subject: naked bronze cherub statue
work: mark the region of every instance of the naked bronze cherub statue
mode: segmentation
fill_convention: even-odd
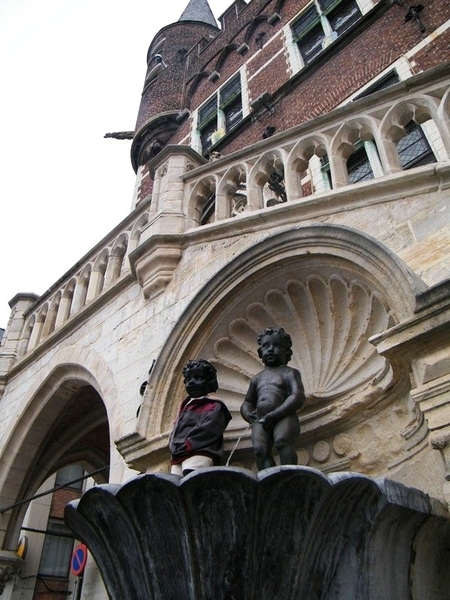
[[[244,401],[241,407],[241,415],[248,422],[252,424],[252,441],[258,471],[276,465],[272,455],[272,449],[274,444],[278,451],[281,464],[297,464],[297,455],[295,446],[300,430],[297,412],[304,404],[305,396],[301,375],[297,369],[287,366],[292,354],[291,348],[292,344],[291,337],[281,328],[268,328],[257,337],[258,347],[258,354],[266,368],[252,378]]]

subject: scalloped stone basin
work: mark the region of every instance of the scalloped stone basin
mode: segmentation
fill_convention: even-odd
[[[450,598],[450,521],[446,511],[424,493],[386,479],[375,480],[355,473],[336,473],[328,476],[308,467],[285,466],[268,469],[257,474],[243,469],[222,467],[199,470],[184,478],[166,474],[148,474],[139,476],[123,485],[105,485],[92,488],[79,501],[68,504],[65,511],[66,522],[78,538],[88,545],[101,572],[110,598],[116,600],[442,600]]]

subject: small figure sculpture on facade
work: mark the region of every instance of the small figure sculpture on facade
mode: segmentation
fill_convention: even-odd
[[[286,366],[292,355],[292,344],[291,337],[281,328],[268,328],[258,336],[258,354],[266,368],[252,378],[244,401],[241,407],[241,416],[252,425],[252,441],[258,471],[276,465],[271,452],[274,444],[278,451],[281,464],[297,464],[297,455],[295,446],[300,430],[297,412],[303,405],[305,400],[304,388],[299,370]]]
[[[226,406],[215,393],[218,389],[217,372],[214,366],[206,360],[189,360],[183,369],[184,382],[188,396],[181,404],[169,441],[169,447],[171,454],[171,473],[183,476],[196,469],[220,464],[223,458],[224,448],[223,434],[232,417]]]
[[[283,173],[276,168],[271,174],[263,189],[263,193],[266,207],[270,207],[287,202],[287,197]]]

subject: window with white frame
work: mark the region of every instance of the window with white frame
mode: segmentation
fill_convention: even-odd
[[[211,146],[227,133],[231,131],[243,118],[242,88],[241,83],[241,75],[239,73],[233,77],[218,90],[215,95],[199,108],[197,129],[199,133],[202,154],[207,152]]]
[[[331,42],[344,33],[361,18],[362,14],[356,0],[314,0],[292,24],[293,40],[297,45],[305,65],[309,64]]]

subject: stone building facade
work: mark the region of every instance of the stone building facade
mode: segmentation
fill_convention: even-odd
[[[450,166],[450,4],[444,0],[431,0],[416,6],[393,0],[236,0],[222,16],[218,27],[206,0],[191,0],[179,21],[162,29],[152,41],[130,158],[138,176],[130,214],[42,296],[18,293],[10,302],[11,316],[0,349],[0,461],[2,506],[12,506],[0,516],[2,543],[0,561],[7,597],[29,599],[19,593],[18,569],[27,570],[14,555],[27,505],[18,502],[32,496],[48,477],[67,464],[80,463],[88,473],[109,465],[109,482],[122,483],[138,472],[168,472],[168,437],[183,391],[181,370],[188,358],[203,357],[216,364],[221,396],[234,416],[226,432],[227,454],[244,433],[230,464],[254,469],[250,438],[239,410],[250,379],[260,368],[255,336],[268,325],[281,325],[293,336],[293,365],[301,371],[308,400],[300,415],[299,463],[325,472],[352,471],[374,477],[383,476],[422,490],[445,505],[450,502],[450,342],[450,210],[449,206]],[[92,563],[85,577],[84,598],[107,597]]]

